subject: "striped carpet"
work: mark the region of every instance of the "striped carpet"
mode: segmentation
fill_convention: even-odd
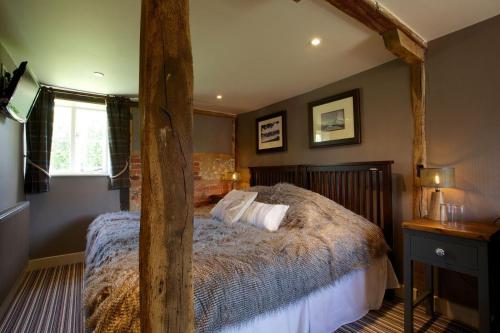
[[[48,332],[83,333],[83,322],[81,304],[82,298],[83,264],[68,265],[34,271],[26,275],[11,305],[4,318],[0,323],[0,333],[44,333]],[[390,302],[386,301],[380,310],[371,312],[366,316],[358,321],[341,327],[334,333],[350,333],[354,332],[371,333],[390,333],[403,332],[403,304],[399,302]],[[476,332],[455,322],[451,322],[443,317],[437,317],[431,320],[420,307],[415,310],[415,332],[420,333],[426,332],[431,333],[449,332],[454,333],[469,333]]]
[[[73,332],[78,333],[83,332],[83,322],[81,302],[82,301],[83,263],[44,269],[30,272],[26,275],[0,325],[0,333],[11,333],[66,332]]]
[[[395,302],[385,301],[381,309],[375,311],[371,311],[364,317],[356,322],[343,326],[334,333],[350,333],[354,332],[369,333],[398,333],[403,332],[404,322],[404,306],[402,302]],[[436,316],[432,318],[425,313],[425,309],[419,305],[414,312],[414,332],[419,333],[439,333],[443,332],[456,333],[471,333],[477,331],[470,328],[459,323],[451,321],[441,316]]]

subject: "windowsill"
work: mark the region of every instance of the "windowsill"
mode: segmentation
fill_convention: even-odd
[[[80,173],[76,174],[58,174],[50,175],[51,178],[66,177],[109,177],[109,175],[105,174],[97,174],[89,173],[87,174],[83,173]]]

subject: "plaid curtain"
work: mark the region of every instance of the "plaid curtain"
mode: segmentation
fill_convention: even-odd
[[[30,116],[26,124],[26,169],[24,187],[25,193],[40,193],[49,191],[50,179],[48,174],[50,163],[54,109],[54,93],[51,88],[42,87],[37,98]]]
[[[107,107],[108,129],[108,135],[111,164],[110,189],[122,189],[130,187],[129,172],[130,146],[130,103],[129,99],[120,97],[108,97],[106,100]]]

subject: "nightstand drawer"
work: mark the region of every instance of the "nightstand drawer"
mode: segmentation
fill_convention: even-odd
[[[455,238],[452,238],[445,236],[422,234],[413,234],[411,237],[411,247],[412,259],[445,268],[456,269],[460,268],[467,271],[476,271],[478,268],[478,250],[476,246],[467,242],[461,242]]]

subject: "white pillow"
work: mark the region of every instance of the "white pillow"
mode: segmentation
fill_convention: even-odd
[[[278,204],[274,205],[257,202],[252,202],[249,208],[245,212],[241,218],[241,222],[251,224],[263,229],[270,231],[277,231],[289,207],[288,205],[284,205]]]
[[[258,193],[256,192],[250,192],[235,190],[231,190],[224,198],[220,200],[214,208],[210,211],[211,216],[224,222],[230,224],[237,222],[255,199]]]

